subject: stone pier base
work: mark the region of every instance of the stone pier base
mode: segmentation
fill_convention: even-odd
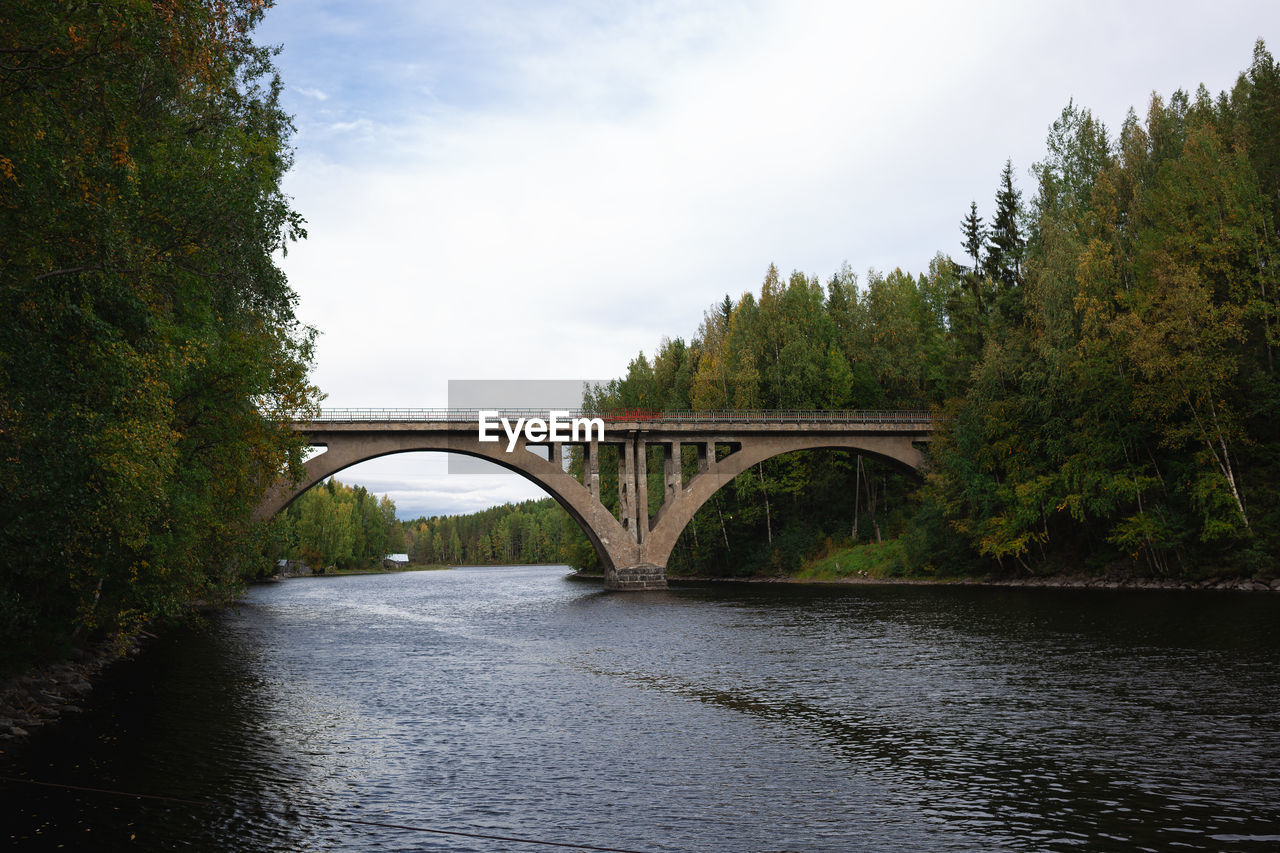
[[[606,571],[605,582],[604,586],[606,590],[623,591],[636,591],[663,590],[667,589],[667,584],[665,568],[650,563],[633,566]]]

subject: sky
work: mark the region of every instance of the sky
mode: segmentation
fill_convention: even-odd
[[[846,262],[864,277],[867,270],[923,272],[937,252],[960,256],[960,222],[973,200],[989,219],[1001,168],[1010,159],[1024,197],[1034,195],[1031,165],[1043,157],[1047,128],[1071,100],[1116,130],[1131,107],[1143,116],[1153,93],[1228,89],[1249,64],[1256,39],[1280,50],[1280,4],[1266,2],[698,2],[487,2],[279,0],[256,31],[258,42],[278,45],[285,109],[295,117],[295,163],[284,184],[309,233],[279,260],[299,298],[298,317],[320,331],[314,376],[328,407],[445,407],[449,381],[620,377],[640,350],[651,355],[663,337],[691,339],[710,305],[758,288],[770,263],[827,279]],[[512,474],[448,474],[442,454],[403,454],[363,463],[337,475],[395,500],[400,518],[466,512],[544,493]]]

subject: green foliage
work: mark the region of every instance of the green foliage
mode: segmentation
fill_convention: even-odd
[[[1154,97],[1143,123],[1131,113],[1115,141],[1088,112],[1069,104],[1050,132],[1048,158],[1034,167],[1038,182],[1020,292],[992,318],[973,380],[952,405],[954,427],[935,442],[929,494],[970,547],[1012,569],[1035,571],[1072,561],[1126,566],[1157,575],[1232,569],[1255,571],[1259,562],[1240,555],[1280,552],[1273,522],[1280,505],[1276,483],[1277,397],[1273,352],[1276,337],[1275,268],[1277,236],[1267,178],[1280,130],[1268,111],[1274,100],[1274,63],[1260,44],[1252,67],[1233,91],[1214,101],[1202,87],[1193,99],[1178,91],[1167,102]]]
[[[576,565],[590,565],[595,553],[579,527],[551,497],[498,506],[475,513],[400,521],[396,516],[395,503],[387,497],[378,498],[361,486],[349,486],[332,478],[298,497],[275,522],[277,542],[273,553],[281,558],[302,561],[316,571],[378,567],[388,553],[407,553],[413,565],[503,565],[572,562]]]
[[[973,263],[970,269],[976,272],[982,268],[982,252],[986,241],[987,231],[983,224],[983,219],[978,215],[976,202],[971,202],[970,211],[962,222],[962,231],[964,236],[963,247]]]
[[[817,581],[839,581],[849,579],[878,580],[902,576],[905,557],[903,539],[896,539],[881,543],[868,543],[844,548],[832,547],[823,549],[831,553],[820,554],[795,575],[800,578]]]
[[[473,565],[503,565],[569,562],[572,554],[577,554],[574,564],[580,565],[591,547],[578,527],[553,498],[545,498],[494,507],[475,513],[453,516],[422,518],[402,523],[404,545],[413,562],[422,564],[443,563]]]
[[[996,210],[988,236],[984,268],[990,278],[999,285],[1002,294],[1015,290],[1022,284],[1021,263],[1025,248],[1025,240],[1021,230],[1019,220],[1022,215],[1021,194],[1014,185],[1012,161],[1006,161],[1000,180],[1000,186],[996,196]]]
[[[272,257],[303,230],[279,185],[290,162],[290,121],[281,111],[269,53],[248,37],[264,6],[250,0],[217,4],[179,1],[166,3],[8,4],[0,14],[1,102],[0,134],[0,495],[6,570],[0,578],[0,645],[12,661],[56,651],[75,633],[127,630],[152,618],[180,612],[194,600],[224,598],[255,559],[259,542],[249,518],[265,483],[299,461],[300,442],[283,423],[312,405],[316,394],[306,381],[313,335],[293,318],[294,296]]]
[[[951,291],[959,286],[953,265],[944,260],[934,264],[929,274],[915,277],[896,270],[885,276],[872,272],[864,291],[846,266],[823,287],[817,279],[794,271],[785,281],[775,266],[769,266],[759,292],[725,300],[706,311],[698,338],[691,342],[663,340],[652,363],[642,354],[630,363],[627,375],[590,394],[585,404],[596,409],[645,407],[662,409],[924,407],[940,403],[955,381],[954,348],[947,335],[945,307]],[[826,537],[852,537],[856,510],[864,540],[878,528],[891,535],[904,529],[912,485],[877,461],[864,460],[867,477],[855,501],[855,456],[838,450],[780,456],[742,475],[699,510],[677,544],[669,567],[674,574],[741,574],[795,572]],[[616,467],[607,449],[601,452],[602,500],[611,507],[616,501]],[[566,553],[571,564],[591,567],[596,559],[587,546]],[[650,477],[650,512],[657,510],[662,488],[661,478]],[[689,453],[681,462],[685,481],[696,475],[696,459]]]
[[[1024,206],[1011,161],[1002,170],[988,227],[973,203],[961,224],[966,266],[940,255],[923,275],[871,272],[863,285],[846,264],[825,286],[799,272],[785,279],[771,264],[758,291],[712,306],[692,343],[662,344],[658,358],[680,366],[659,375],[642,356],[591,402],[598,407],[745,408],[931,407],[946,419],[931,446],[927,481],[921,490],[868,459],[866,481],[848,454],[822,451],[778,457],[723,488],[694,518],[672,554],[674,572],[733,574],[789,571],[829,549],[825,542],[908,533],[893,553],[900,569],[928,573],[1122,568],[1155,575],[1232,571],[1273,573],[1280,547],[1280,397],[1274,354],[1280,339],[1280,230],[1280,69],[1260,41],[1233,91],[1212,99],[1206,89],[1153,99],[1143,122],[1132,111],[1115,139],[1088,111],[1070,103],[1050,128],[1046,157],[1033,167],[1036,195]]]
[[[379,498],[360,486],[347,486],[332,478],[322,485],[307,491],[290,505],[276,523],[283,544],[279,552],[284,558],[302,561],[319,572],[331,566],[342,569],[379,566],[387,553],[398,553],[404,546],[403,526],[397,521],[394,502],[388,497]]]

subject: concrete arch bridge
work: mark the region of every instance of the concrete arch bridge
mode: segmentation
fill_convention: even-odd
[[[328,409],[313,420],[294,423],[293,428],[326,450],[308,460],[301,481],[279,481],[268,490],[256,513],[259,518],[271,518],[313,485],[354,464],[389,454],[419,451],[442,451],[486,459],[533,481],[558,501],[583,529],[604,564],[607,590],[645,590],[666,588],[666,565],[679,536],[696,512],[716,491],[759,462],[792,451],[823,448],[851,449],[918,473],[925,461],[919,445],[929,441],[935,426],[926,411],[762,411],[686,412],[627,410],[596,416],[577,411],[556,413],[575,418],[598,418],[598,427],[570,436],[524,431],[513,437],[498,426],[497,419],[548,419],[547,410]],[[618,450],[619,511],[616,515],[600,501],[600,450],[609,445]],[[581,446],[584,461],[581,480],[566,471],[564,446]],[[661,506],[651,514],[648,497],[650,477],[661,477],[664,487]],[[661,465],[650,466],[650,448],[661,448]],[[691,466],[696,455],[696,472],[684,479],[682,460]],[[481,426],[486,427],[489,440],[481,441]]]

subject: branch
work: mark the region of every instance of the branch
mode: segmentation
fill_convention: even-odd
[[[82,272],[102,269],[101,267],[93,266],[77,266],[79,267],[66,268],[52,271],[40,274],[34,277],[32,281],[39,281],[51,277],[62,275],[68,275]]]

